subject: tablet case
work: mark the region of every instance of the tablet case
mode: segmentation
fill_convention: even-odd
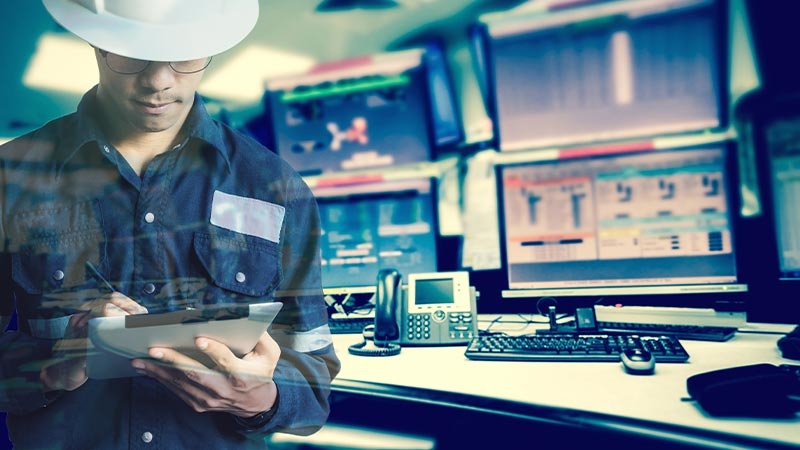
[[[781,352],[784,358],[796,360],[800,360],[800,325],[795,328],[795,329],[778,340],[777,345]]]
[[[714,416],[741,417],[780,418],[792,417],[800,408],[800,403],[795,402],[792,397],[797,393],[798,380],[797,376],[785,368],[765,363],[716,370],[694,375],[687,379],[687,392],[707,413]]]

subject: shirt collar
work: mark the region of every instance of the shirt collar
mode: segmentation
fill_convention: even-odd
[[[99,114],[99,109],[96,98],[97,85],[84,94],[76,110],[75,126],[71,132],[66,132],[60,141],[58,152],[64,156],[62,166],[80,150],[86,144],[94,141],[101,145],[108,141],[96,118]],[[199,139],[208,144],[219,153],[224,160],[229,170],[231,169],[230,154],[230,149],[225,143],[223,128],[221,124],[213,120],[206,110],[204,102],[199,94],[195,93],[194,103],[184,125],[186,132],[187,139]]]

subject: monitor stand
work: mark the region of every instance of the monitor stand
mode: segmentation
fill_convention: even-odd
[[[670,324],[715,326],[743,328],[747,322],[746,311],[718,311],[712,308],[691,308],[644,306],[609,306],[595,305],[596,320],[608,322]]]

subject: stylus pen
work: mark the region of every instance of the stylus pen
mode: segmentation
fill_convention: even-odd
[[[116,290],[107,279],[106,280],[103,276],[98,270],[90,261],[86,261],[85,265],[89,270],[96,281],[97,281],[108,289],[112,292],[115,292]]]

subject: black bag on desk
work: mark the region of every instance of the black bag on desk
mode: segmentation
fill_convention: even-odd
[[[753,365],[734,367],[693,375],[687,379],[687,389],[690,396],[708,413],[715,416],[782,418],[792,417],[800,408],[796,400],[791,397],[798,392],[798,377],[790,370],[770,364],[763,363]]]

